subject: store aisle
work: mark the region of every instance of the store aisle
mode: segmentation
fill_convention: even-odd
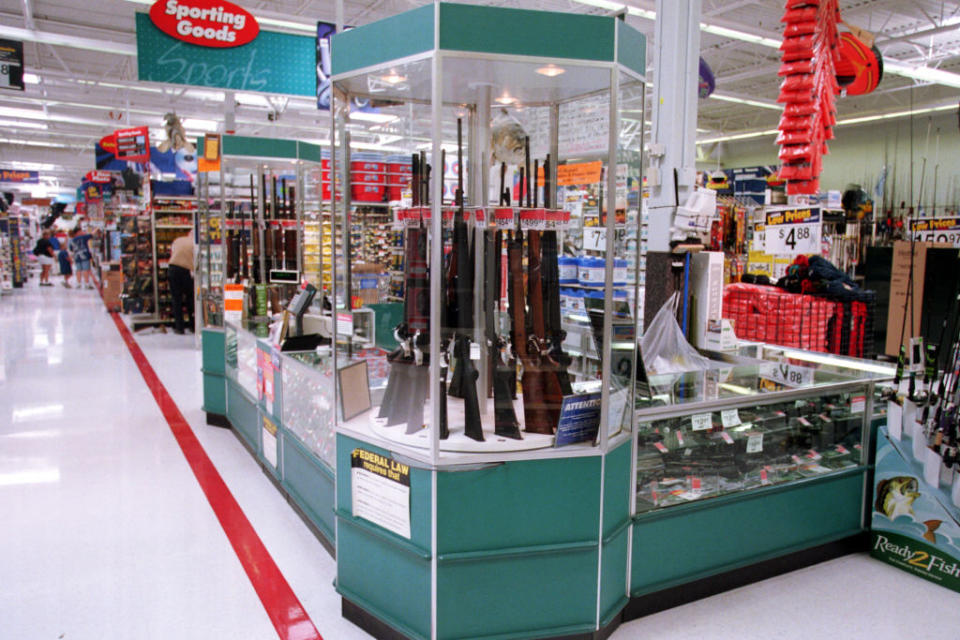
[[[0,302],[0,513],[5,513],[0,542],[0,638],[34,639],[205,638],[274,639],[277,634],[115,327],[94,292],[39,289],[34,286]],[[960,617],[956,594],[856,554],[624,624],[613,639],[653,637],[661,639],[807,638],[955,639]],[[136,339],[321,635],[328,640],[355,640],[369,637],[340,616],[339,599],[332,586],[336,565],[230,431],[204,425],[199,362],[192,335],[137,334]]]
[[[29,639],[182,638],[276,638],[275,631],[240,564],[96,292],[87,290],[40,289],[34,283],[0,303],[0,338],[3,378],[0,388],[0,513],[4,514],[0,538],[0,637]]]

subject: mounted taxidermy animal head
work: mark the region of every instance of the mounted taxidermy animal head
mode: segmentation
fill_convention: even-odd
[[[185,131],[180,118],[174,113],[166,113],[164,116],[164,126],[166,133],[166,139],[158,145],[158,149],[162,152],[166,152],[170,150],[179,151],[184,150],[189,153],[194,153],[195,149],[194,145],[188,141]]]

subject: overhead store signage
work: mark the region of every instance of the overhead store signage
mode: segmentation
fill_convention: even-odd
[[[25,183],[35,184],[39,182],[39,171],[24,171],[8,169],[0,169],[0,182]]]
[[[24,91],[23,72],[23,47],[22,42],[10,40],[0,39],[0,89],[17,90]]]
[[[914,241],[923,242],[949,243],[956,247],[960,248],[960,217],[948,217],[946,218],[934,218],[911,220],[909,222],[910,233]]]
[[[112,182],[112,174],[108,171],[94,170],[87,173],[84,177],[84,182],[100,183],[100,184]]]
[[[119,159],[134,162],[147,162],[150,158],[149,135],[148,127],[143,126],[133,128],[123,129],[115,131],[113,135],[115,146],[114,154]]]
[[[220,48],[240,46],[248,43],[255,39],[259,32],[259,25],[254,16],[244,9],[226,0],[158,0],[152,6],[149,13],[152,22],[163,32],[173,37],[195,45]]]
[[[776,210],[767,212],[766,225],[764,231],[765,253],[772,255],[820,254],[821,227],[820,209],[815,207],[805,207],[805,208]]]
[[[602,169],[603,165],[602,161],[596,161],[592,162],[557,165],[557,184],[563,186],[585,185],[599,183],[602,176]],[[542,184],[543,180],[542,168],[538,174],[538,182]]]
[[[138,80],[147,81],[293,95],[316,96],[316,40],[312,37],[260,30],[256,37],[243,46],[216,48],[189,43],[169,35],[156,26],[147,14],[137,13],[136,18]],[[216,7],[227,6],[225,2],[217,2]]]

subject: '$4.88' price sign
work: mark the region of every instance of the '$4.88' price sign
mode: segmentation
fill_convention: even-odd
[[[765,229],[765,243],[764,252],[771,255],[819,254],[821,250],[821,223],[818,209],[808,209],[773,212],[768,213],[767,222]]]

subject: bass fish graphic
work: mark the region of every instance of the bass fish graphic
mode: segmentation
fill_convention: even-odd
[[[912,504],[920,495],[918,491],[918,484],[916,478],[907,476],[898,476],[882,480],[877,484],[875,510],[885,514],[888,518],[893,519],[901,515],[913,516]]]

